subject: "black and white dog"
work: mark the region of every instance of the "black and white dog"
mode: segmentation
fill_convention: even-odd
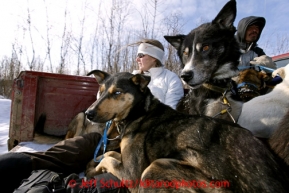
[[[233,100],[232,92],[234,93],[232,82],[232,77],[237,76],[239,72],[237,67],[239,63],[240,53],[238,44],[236,41],[234,36],[236,29],[233,24],[236,16],[236,2],[232,0],[225,5],[213,21],[209,23],[205,23],[196,28],[186,35],[164,36],[169,43],[176,48],[183,67],[181,77],[191,88],[188,94],[180,102],[177,109],[190,114],[199,114],[226,119],[232,121],[237,120],[242,108],[242,101]]]

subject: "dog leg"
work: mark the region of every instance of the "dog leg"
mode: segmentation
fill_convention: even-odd
[[[85,117],[85,114],[82,112],[81,112],[77,114],[70,123],[68,127],[68,130],[66,134],[65,139],[73,138],[73,137],[82,135],[82,133],[84,129],[84,125],[83,125]]]
[[[66,139],[73,138],[75,134],[73,131],[68,130],[64,139]]]
[[[103,157],[112,157],[120,161],[121,161],[121,154],[115,151],[109,151],[103,155],[105,156]]]

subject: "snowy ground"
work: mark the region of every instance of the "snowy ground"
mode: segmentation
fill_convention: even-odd
[[[9,126],[10,116],[11,100],[9,99],[4,99],[0,98],[0,154],[2,154],[8,152],[7,143],[8,138],[9,134]]]

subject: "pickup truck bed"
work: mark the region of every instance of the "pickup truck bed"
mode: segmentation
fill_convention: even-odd
[[[35,134],[35,127],[42,114],[46,116],[44,127],[44,132],[48,134],[59,136],[65,135],[70,122],[76,114],[90,106],[95,100],[99,85],[93,77],[67,75],[61,74],[50,73],[30,71],[22,71],[14,81],[12,91],[11,115],[10,121],[8,145],[8,150],[10,150],[21,142],[33,141]]]

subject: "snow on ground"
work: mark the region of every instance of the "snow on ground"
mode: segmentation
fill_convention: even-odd
[[[3,99],[1,96],[0,101],[0,154],[2,154],[8,152],[7,139],[8,141],[9,132],[10,116],[11,100],[9,99]]]

